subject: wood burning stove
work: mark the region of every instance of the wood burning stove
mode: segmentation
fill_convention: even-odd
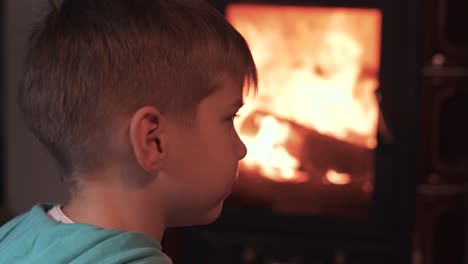
[[[373,187],[374,161],[379,114],[379,105],[375,94],[378,88],[378,78],[380,62],[381,12],[375,8],[346,8],[232,3],[227,6],[226,13],[227,18],[247,40],[254,56],[261,81],[259,85],[259,94],[241,110],[241,117],[237,125],[237,130],[249,151],[241,163],[239,180],[233,193],[233,200],[246,198],[255,207],[258,201],[278,214],[329,215],[364,215],[369,206]]]
[[[177,263],[410,263],[412,210],[414,197],[415,145],[419,56],[418,7],[416,0],[370,1],[350,0],[312,1],[211,1],[244,36],[250,46],[259,71],[260,91],[254,101],[248,101],[236,125],[240,135],[250,152],[240,165],[239,178],[219,220],[211,226],[170,231],[165,242],[167,251]]]

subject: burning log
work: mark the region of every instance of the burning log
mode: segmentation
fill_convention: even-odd
[[[288,125],[290,129],[289,134],[284,144],[285,148],[290,154],[298,159],[300,164],[298,169],[314,177],[324,177],[328,171],[332,170],[338,173],[344,173],[352,175],[354,181],[358,178],[368,178],[372,168],[373,156],[373,149],[368,148],[349,143],[335,138],[331,136],[321,134],[315,130],[308,128],[289,120],[275,117],[279,123]],[[258,110],[251,113],[246,119],[241,128],[242,133],[249,135],[258,133],[259,129],[259,120],[272,115],[269,113]]]

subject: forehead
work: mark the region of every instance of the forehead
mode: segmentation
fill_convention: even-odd
[[[221,98],[229,100],[230,99],[234,101],[239,100],[237,99],[242,99],[244,95],[244,81],[239,79],[233,78],[229,77],[231,76],[224,75],[223,77],[219,79],[216,86],[217,86],[215,90],[212,95],[221,99]]]
[[[212,94],[211,94],[203,100],[201,102],[200,106],[206,104],[210,104],[211,106],[218,107],[230,106],[241,103],[243,102],[244,90],[243,84],[238,82],[237,83],[233,81],[229,78],[223,78],[223,80],[218,83],[217,87]]]

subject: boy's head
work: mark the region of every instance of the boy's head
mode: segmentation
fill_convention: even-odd
[[[51,153],[64,170],[64,180],[71,188],[84,179],[79,178],[117,163],[124,164],[135,162],[138,166],[126,172],[130,174],[140,170],[153,176],[162,171],[168,179],[164,185],[177,193],[184,192],[190,200],[194,184],[213,184],[213,188],[226,188],[226,180],[218,183],[214,174],[235,173],[237,161],[245,155],[245,148],[232,125],[232,116],[236,111],[245,89],[256,88],[257,77],[255,65],[245,40],[220,14],[201,0],[63,0],[37,27],[33,33],[25,65],[24,81],[19,93],[19,104],[26,122],[35,135]],[[171,204],[175,208],[183,208],[183,204]],[[129,164],[121,172],[133,167]]]

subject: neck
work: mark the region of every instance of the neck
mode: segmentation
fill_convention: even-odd
[[[63,210],[65,214],[75,222],[89,224],[101,227],[107,229],[116,229],[126,231],[143,233],[151,237],[157,241],[161,241],[166,227],[165,214],[165,209],[163,206],[162,199],[158,199],[156,190],[150,190],[155,187],[151,183],[146,186],[134,187],[124,186],[115,182],[96,182],[84,184],[78,193],[72,196],[72,199],[64,205]]]

